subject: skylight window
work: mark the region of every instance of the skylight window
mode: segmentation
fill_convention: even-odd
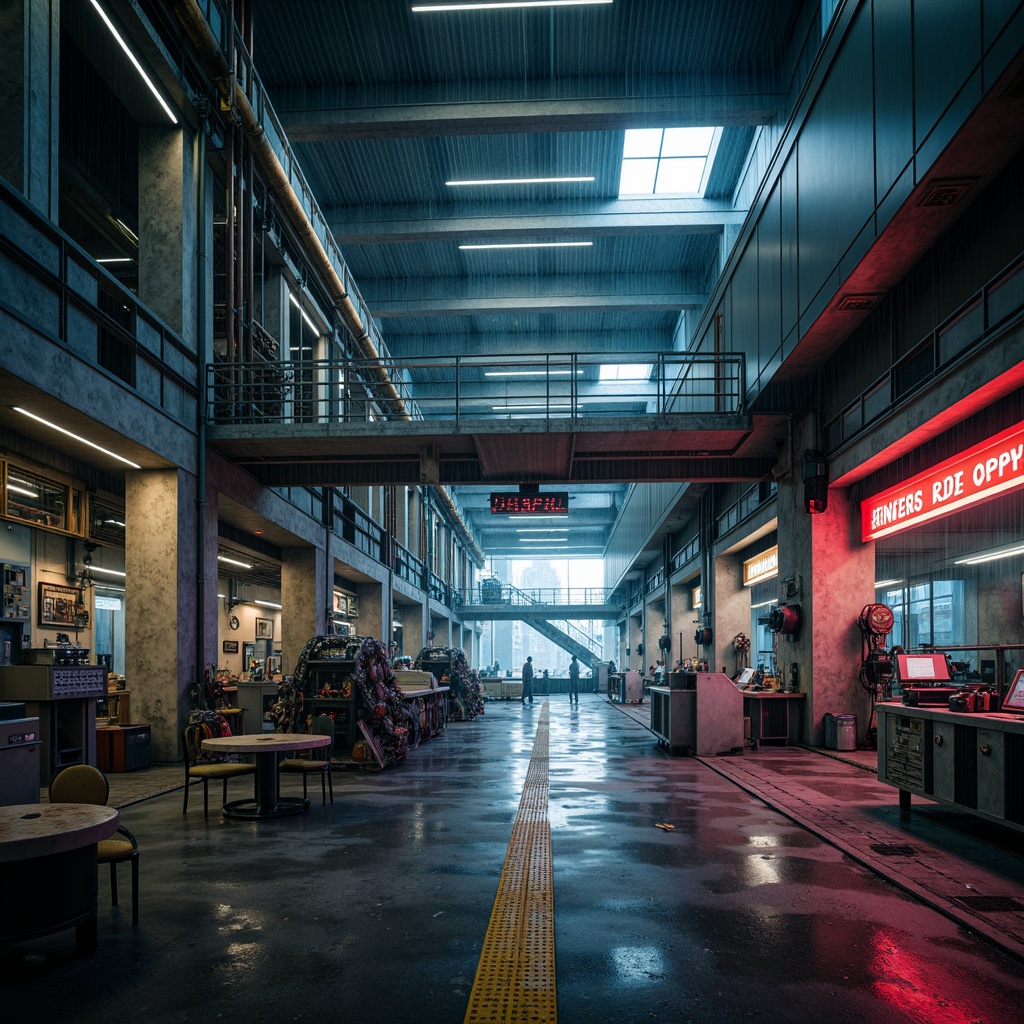
[[[703,196],[722,129],[712,127],[656,129],[628,129],[625,134],[620,182],[619,197],[665,195]]]
[[[599,369],[599,381],[647,381],[651,375],[652,364],[602,364]]]

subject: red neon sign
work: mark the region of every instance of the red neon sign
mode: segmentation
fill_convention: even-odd
[[[879,539],[993,498],[1001,494],[1024,487],[1024,423],[1021,423],[930,469],[868,499],[861,503],[862,541]]]

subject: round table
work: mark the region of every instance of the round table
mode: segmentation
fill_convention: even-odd
[[[76,952],[81,956],[95,952],[97,941],[97,843],[115,833],[120,818],[116,809],[104,805],[56,803],[0,806],[0,936],[0,943],[26,941],[72,927],[76,928]]]
[[[202,749],[211,752],[234,754],[251,753],[256,755],[256,798],[233,801],[223,805],[224,816],[248,819],[274,818],[309,811],[309,800],[301,798],[280,797],[278,787],[277,759],[279,753],[323,747],[331,742],[329,737],[315,734],[281,733],[266,733],[258,735],[224,736],[203,739]]]

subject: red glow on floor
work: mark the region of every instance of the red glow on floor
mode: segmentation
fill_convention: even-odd
[[[901,947],[899,935],[889,932],[877,932],[872,939],[872,956],[868,966],[878,979],[871,984],[872,993],[882,1001],[911,1020],[925,1024],[978,1024],[989,1019],[988,1011],[981,1007],[964,1005],[955,992],[955,978],[950,975],[947,965],[935,964],[923,960]]]

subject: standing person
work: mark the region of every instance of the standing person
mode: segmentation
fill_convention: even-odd
[[[580,666],[575,655],[572,655],[569,671],[569,692],[570,704],[574,703],[578,706],[580,672]]]
[[[533,675],[532,656],[529,656],[523,665],[522,670],[522,694],[521,703],[525,704],[528,696],[530,705],[533,703]]]

